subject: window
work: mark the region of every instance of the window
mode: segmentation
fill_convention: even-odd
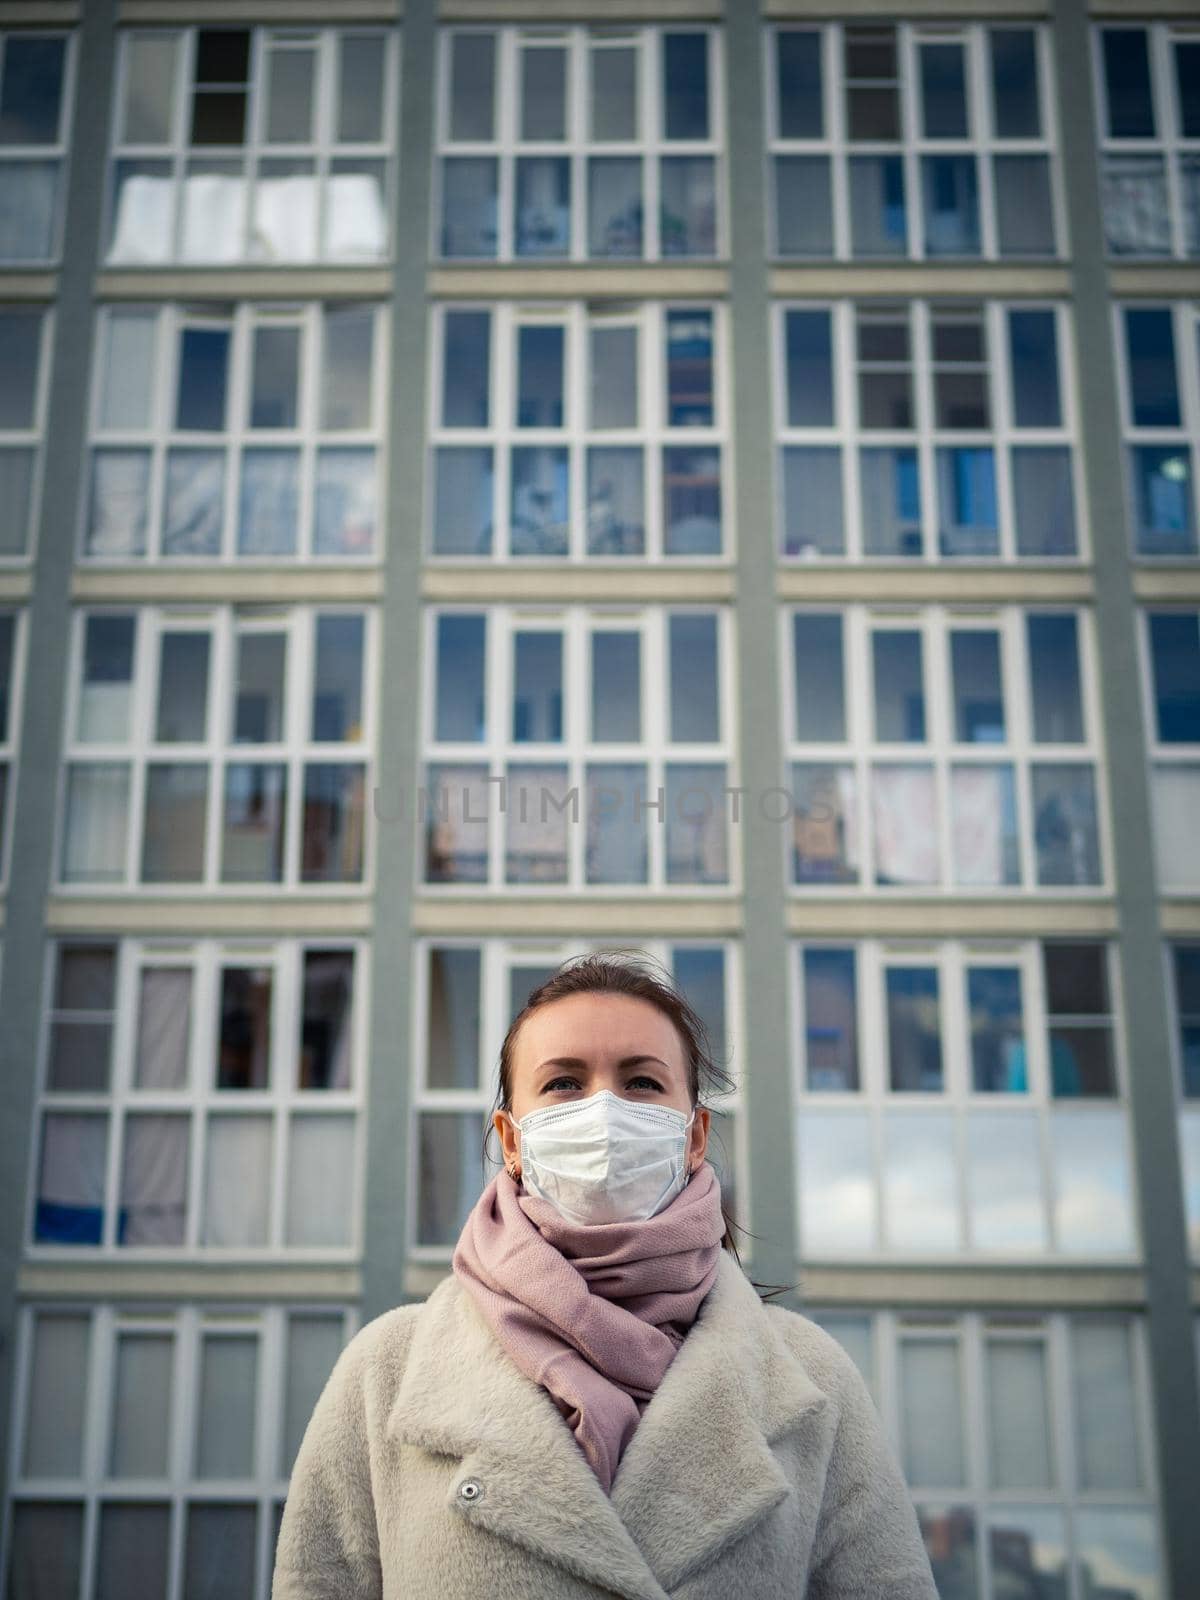
[[[875,302],[834,307],[827,304],[784,304],[775,313],[778,547],[784,558],[910,561],[1078,558],[1080,551],[1074,403],[1067,377],[1065,307],[987,302]]]
[[[634,305],[618,302],[606,305],[443,307],[436,313],[432,383],[432,556],[560,559],[694,557],[719,558],[729,553],[723,529],[724,396],[721,308],[710,305]]]
[[[718,942],[638,938],[628,942],[591,939],[563,941],[550,939],[488,940],[437,939],[418,942],[412,1056],[415,1065],[413,1139],[408,1206],[410,1256],[416,1261],[446,1262],[479,1193],[500,1169],[500,1145],[495,1131],[488,1133],[486,1162],[483,1147],[498,1089],[499,1050],[508,1027],[533,990],[577,952],[637,948],[662,965],[703,1019],[715,1063],[738,1079],[741,1027],[739,975],[732,946]],[[732,1093],[704,1101],[712,1112],[706,1158],[720,1177],[724,1207],[743,1223],[739,1174],[748,1170],[739,1145],[744,1124],[741,1081]]]
[[[791,883],[802,888],[862,885],[877,888],[993,891],[1102,885],[1105,879],[1088,622],[1084,612],[1032,608],[793,608],[785,613],[787,753],[791,766]]]
[[[1182,1099],[1179,1119],[1185,1203],[1190,1252],[1194,1259],[1200,1260],[1200,941],[1175,941],[1168,946],[1168,976],[1178,1077]]]
[[[0,882],[6,881],[8,874],[10,821],[15,801],[17,744],[22,701],[22,676],[24,632],[21,613],[11,608],[0,608]]]
[[[83,557],[98,560],[377,560],[379,548],[384,357],[380,310],[353,302],[325,305],[193,305],[108,307],[98,318],[89,484],[83,514]]]
[[[582,888],[733,887],[727,792],[733,763],[726,670],[727,618],[714,608],[529,607],[474,610],[438,606],[429,612],[426,660],[434,663],[425,713],[426,766],[420,799],[424,859],[417,876],[427,884]]]
[[[1118,1041],[1110,947],[1094,941],[864,941],[859,943],[811,941],[795,944],[794,984],[799,1224],[804,1258],[969,1256],[976,1259],[1127,1256],[1135,1249],[1133,1169]]]
[[[361,1116],[366,1040],[365,956],[359,944],[338,938],[277,941],[63,939],[51,948],[29,1235],[33,1247],[172,1252],[294,1250],[343,1253],[358,1243]]]
[[[341,1305],[221,1307],[205,1305],[140,1308],[105,1302],[93,1308],[26,1305],[18,1325],[20,1387],[15,1415],[19,1442],[13,1479],[10,1569],[13,1592],[77,1596],[83,1570],[92,1571],[96,1594],[254,1593],[262,1549],[274,1549],[294,1456],[309,1418],[337,1358],[355,1330],[355,1312]]]
[[[911,1491],[940,1595],[960,1597],[1030,1592],[1086,1593],[1103,1572],[1103,1586],[1126,1596],[1155,1596],[1163,1592],[1145,1317],[1113,1312],[1048,1313],[1018,1310],[880,1312],[814,1307],[808,1314],[840,1342],[862,1370],[881,1412],[886,1433]]]
[[[1154,831],[1160,890],[1165,893],[1194,894],[1200,890],[1200,848],[1196,836],[1196,819],[1200,814],[1200,610],[1154,610],[1145,613],[1144,629],[1148,715]]]
[[[774,187],[772,252],[779,258],[1048,258],[1061,253],[1049,36],[1041,26],[862,21],[773,29],[769,61],[768,136]]]
[[[1114,332],[1122,389],[1127,519],[1134,551],[1140,557],[1194,558],[1199,552],[1195,498],[1194,441],[1200,434],[1200,406],[1194,385],[1200,380],[1200,305],[1178,302],[1173,305],[1125,304],[1114,307]]]
[[[436,254],[444,258],[523,260],[712,258],[723,252],[719,152],[723,144],[718,33],[706,28],[597,27],[445,29],[441,35],[439,91],[439,189]]]
[[[0,264],[33,265],[55,261],[60,251],[72,55],[70,37],[64,34],[0,30]]]
[[[205,28],[123,31],[115,106],[111,200],[107,256],[108,264],[203,263],[376,262],[389,254],[390,153],[395,145],[395,33],[391,31]]]
[[[45,424],[49,340],[52,312],[32,305],[0,304],[0,508],[0,558],[26,558],[30,553],[32,530],[36,523],[39,504],[41,443]]]
[[[76,619],[58,876],[63,884],[115,889],[138,885],[172,894],[185,884],[241,888],[362,885],[370,881],[365,800],[374,734],[369,696],[372,614],[353,608],[296,609],[246,606],[84,610]]]
[[[1093,36],[1102,206],[1107,249],[1112,257],[1195,257],[1200,255],[1200,37],[1185,22],[1095,26]]]

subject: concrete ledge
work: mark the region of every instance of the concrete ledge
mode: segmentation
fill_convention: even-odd
[[[289,1265],[276,1258],[240,1264],[224,1262],[171,1263],[146,1261],[24,1262],[17,1272],[17,1294],[24,1299],[179,1301],[211,1300],[259,1302],[276,1298],[341,1301],[357,1301],[361,1292],[361,1274],[358,1265],[336,1266]]]
[[[931,296],[941,294],[1012,297],[1065,297],[1071,294],[1071,276],[1069,266],[1041,265],[1018,266],[1005,262],[948,265],[936,262],[902,261],[888,265],[841,261],[803,264],[775,264],[768,275],[772,297],[809,296],[816,295],[841,298],[857,295]],[[941,17],[941,8],[935,5],[930,8]],[[989,17],[996,14],[989,5],[985,12]],[[869,7],[870,15],[877,15],[877,7]]]
[[[1128,296],[1195,296],[1200,294],[1200,266],[1175,260],[1167,262],[1117,266],[1110,264],[1108,274],[1110,294],[1115,297]],[[1157,17],[1170,8],[1155,5],[1152,11],[1148,10],[1140,15]],[[1190,7],[1193,16],[1196,8]]]
[[[95,291],[96,300],[153,300],[179,298],[232,300],[279,299],[298,302],[319,299],[386,299],[390,294],[390,271],[384,267],[355,268],[301,265],[293,267],[206,269],[160,267],[103,271],[96,276]],[[187,21],[199,21],[194,8],[188,7]],[[324,9],[323,20],[328,18],[328,8]]]
[[[1200,561],[1194,565],[1174,565],[1158,567],[1139,566],[1133,569],[1133,585],[1136,598],[1141,601],[1189,601],[1200,602]]]
[[[237,936],[250,933],[270,935],[309,934],[332,935],[369,933],[373,923],[372,902],[367,892],[359,901],[342,897],[323,899],[281,893],[274,899],[269,888],[255,897],[222,895],[210,890],[202,894],[181,894],[178,887],[159,898],[141,887],[122,896],[50,895],[45,906],[47,933],[176,934],[187,936]]]
[[[576,21],[602,24],[617,21],[698,21],[720,19],[724,10],[719,0],[589,0],[513,0],[444,0],[439,10],[439,21],[505,22],[526,20],[535,23]]]
[[[535,897],[524,899],[510,894],[436,900],[428,895],[413,898],[412,930],[418,935],[492,935],[503,933],[522,935],[606,935],[644,937],[679,935],[724,937],[740,935],[743,926],[741,900],[683,899],[659,892],[638,901],[626,895],[606,900],[593,889],[573,902],[565,898]]]
[[[541,600],[582,601],[617,600],[628,603],[668,601],[729,600],[737,587],[735,570],[659,564],[617,568],[580,563],[519,567],[509,564],[427,565],[422,572],[422,598],[431,601],[522,601]]]
[[[15,569],[11,570],[0,570],[0,601],[6,602],[27,600],[32,592],[32,571],[28,569]]]
[[[56,26],[69,25],[78,21],[82,10],[79,0],[6,0],[0,17],[0,21],[5,27],[28,25],[49,25]]]
[[[292,24],[306,22],[323,25],[392,20],[402,15],[402,5],[396,0],[338,0],[335,7],[327,0],[121,0],[118,18],[119,24],[163,22],[201,25],[214,21],[239,21]]]
[[[1046,16],[1049,8],[1036,0],[963,0],[957,0],[948,8],[937,0],[908,0],[900,14],[905,18],[935,16],[940,20],[981,17],[996,18],[1019,16]],[[815,0],[765,0],[764,15],[771,20],[789,17],[850,17],[865,16],[874,19],[880,17],[880,6],[872,0],[844,0],[834,8]],[[884,14],[888,21],[897,13],[890,11]]]
[[[780,599],[792,601],[823,600],[874,601],[890,600],[989,603],[1048,600],[1082,602],[1092,600],[1093,582],[1090,567],[1038,569],[1015,564],[980,567],[952,567],[933,563],[865,564],[779,561],[775,586]]]
[[[798,1268],[803,1302],[887,1307],[968,1308],[1020,1308],[1055,1310],[1100,1306],[1146,1309],[1146,1287],[1142,1269],[1136,1266],[1050,1265],[981,1266],[977,1265],[899,1266],[881,1265],[829,1265]]]
[[[811,897],[792,890],[787,909],[787,932],[797,936],[915,937],[929,939],[956,936],[986,936],[1021,937],[1062,935],[1103,936],[1117,933],[1117,912],[1111,897],[1093,901],[1050,899],[1045,901],[1026,890],[1007,900],[966,899],[961,897],[892,899],[852,890],[844,900],[827,895]]]
[[[1160,900],[1160,920],[1163,934],[1167,936],[1200,936],[1200,894],[1193,898],[1164,898]]]
[[[729,276],[725,266],[640,263],[621,266],[598,265],[584,262],[537,265],[491,262],[483,264],[430,266],[427,276],[427,294],[430,300],[441,298],[497,299],[506,297],[569,299],[586,298],[651,299],[665,297],[722,297],[728,293]]]
[[[55,272],[35,272],[0,269],[0,300],[8,301],[21,300],[53,302],[58,295],[58,278]],[[6,16],[0,16],[0,22],[7,24],[9,20]]]
[[[381,567],[331,567],[291,565],[271,568],[239,565],[180,567],[176,565],[143,563],[117,568],[77,566],[72,576],[71,597],[76,602],[125,601],[215,601],[271,602],[351,600],[376,601],[383,593],[383,575]]]

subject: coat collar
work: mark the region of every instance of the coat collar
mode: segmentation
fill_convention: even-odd
[[[627,1600],[657,1600],[713,1559],[785,1498],[791,1485],[768,1446],[828,1399],[803,1368],[734,1258],[722,1249],[715,1281],[622,1457],[609,1497],[604,1491],[548,1393],[516,1367],[453,1272],[430,1294],[416,1323],[406,1368],[385,1426],[390,1436],[462,1458],[447,1496],[448,1508]],[[456,1491],[468,1476],[480,1480],[485,1493],[465,1506]]]

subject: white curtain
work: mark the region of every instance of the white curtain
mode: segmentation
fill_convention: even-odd
[[[326,195],[325,254],[330,258],[375,260],[383,257],[387,246],[387,215],[383,198],[381,176],[374,173],[342,173],[331,175],[327,182]]]
[[[243,221],[245,193],[245,177],[239,173],[194,173],[187,176],[184,183],[181,259],[190,261],[234,262],[244,258]]]
[[[288,1183],[286,1241],[289,1245],[338,1247],[347,1244],[350,1238],[354,1183],[354,1119],[346,1116],[305,1115],[292,1117]]]
[[[170,260],[175,184],[170,173],[158,174],[130,174],[119,181],[115,225],[108,260],[110,264],[153,264]]]
[[[255,259],[274,261],[309,261],[315,256],[317,204],[317,179],[312,171],[276,176],[259,174],[255,190],[253,235],[251,253]]]
[[[187,1076],[192,976],[189,968],[146,968],[142,973],[135,1076],[136,1087],[152,1089],[177,1089],[186,1086]]]
[[[271,1183],[271,1118],[267,1116],[222,1116],[209,1119],[205,1193],[204,1243],[213,1246],[257,1246],[268,1242]]]
[[[872,805],[875,832],[876,880],[895,884],[936,884],[940,875],[937,842],[937,814],[933,768],[926,766],[879,766],[873,768]]]
[[[1048,1423],[1050,1413],[1045,1346],[1039,1339],[988,1339],[986,1346],[986,1365],[990,1486],[999,1489],[1050,1489],[1054,1487]]]
[[[125,1123],[121,1195],[122,1224],[120,1242],[126,1245],[179,1245],[185,1242],[187,1197],[189,1117],[185,1115],[137,1115],[128,1116]]]

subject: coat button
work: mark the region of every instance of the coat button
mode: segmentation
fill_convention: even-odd
[[[479,1499],[483,1492],[483,1485],[476,1479],[471,1478],[463,1481],[458,1487],[458,1496],[462,1501],[470,1503]]]

